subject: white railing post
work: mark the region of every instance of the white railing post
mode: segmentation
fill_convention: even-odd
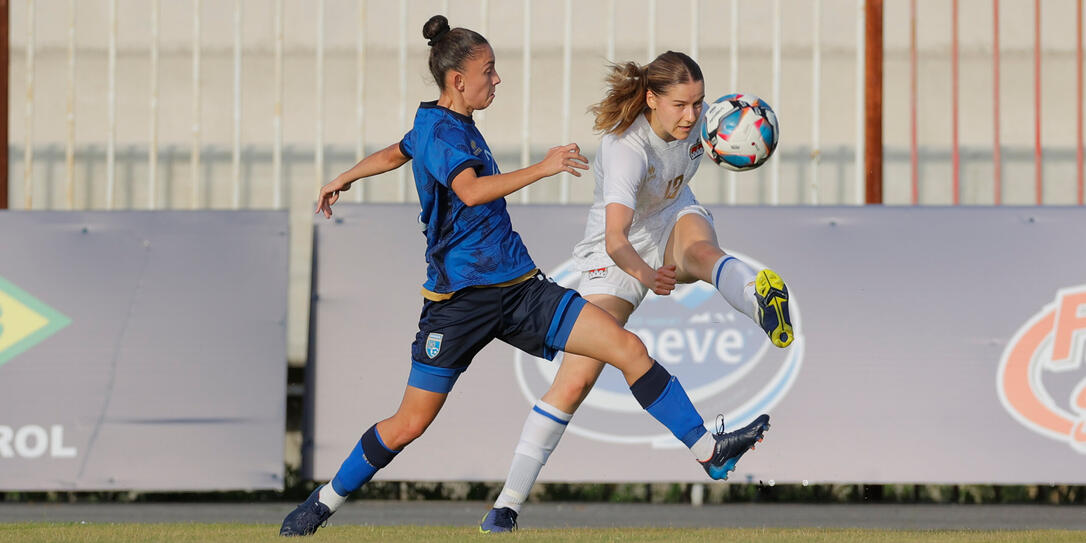
[[[233,203],[233,209],[240,209],[241,184],[240,175],[240,141],[242,114],[241,105],[242,44],[242,9],[240,0],[235,0],[234,7],[234,44],[233,59],[234,63],[233,84],[233,126],[232,159]]]
[[[530,151],[531,121],[530,117],[531,109],[531,0],[523,0],[522,63],[522,124],[520,161],[522,169],[530,164]],[[524,204],[530,203],[530,186],[521,189],[521,199]]]
[[[283,60],[284,26],[283,0],[275,0],[275,55],[274,88],[275,98],[273,116],[273,127],[274,137],[272,166],[273,188],[274,192],[273,199],[274,208],[279,209],[283,207],[282,200],[284,189],[284,181],[282,171],[283,128]]]
[[[32,209],[32,203],[33,147],[34,94],[35,12],[35,0],[27,0],[27,28],[25,105],[24,109],[25,123],[24,174],[24,209]]]
[[[781,63],[782,46],[781,23],[782,16],[781,7],[781,0],[773,0],[773,39],[772,62],[772,106],[779,115],[781,111],[781,80],[782,76]],[[771,179],[770,204],[775,206],[780,204],[780,157],[770,163],[770,175]]]
[[[865,200],[864,151],[865,121],[865,0],[857,0],[856,5],[856,94],[855,103],[856,125],[856,143],[854,161],[854,183],[856,194],[856,205],[863,205]]]
[[[358,0],[358,28],[356,32],[356,132],[355,161],[359,161],[364,157],[365,151],[364,117],[365,111],[364,105],[365,87],[365,40],[366,0]],[[355,195],[356,202],[365,202],[368,183],[359,183]]]
[[[324,21],[325,0],[317,0],[317,23],[316,64],[315,68],[316,72],[316,118],[314,160],[314,170],[316,187],[313,193],[314,199],[324,181],[323,163],[324,159],[323,139],[324,121]]]
[[[201,156],[200,150],[201,130],[201,88],[200,65],[201,58],[200,41],[201,30],[200,23],[201,0],[194,0],[193,8],[192,51],[192,77],[193,85],[192,108],[192,145],[190,162],[191,166],[192,188],[192,196],[191,209],[198,209],[200,204],[200,176],[199,172]]]
[[[406,112],[407,78],[406,74],[407,54],[407,44],[406,40],[407,26],[407,0],[402,0],[399,4],[399,24],[400,28],[398,49],[399,55],[399,117],[400,137],[407,132],[407,116]],[[407,202],[406,172],[404,168],[397,168],[398,202]]]
[[[108,81],[107,100],[107,145],[106,168],[106,210],[112,210],[114,204],[115,170],[116,111],[116,45],[117,21],[116,0],[110,0],[109,7]]]
[[[656,18],[657,4],[656,0],[649,0],[647,10],[647,38],[646,63],[652,62],[656,55]]]
[[[737,93],[741,91],[738,87],[739,63],[739,34],[740,30],[739,19],[739,0],[731,0],[730,26],[731,26],[729,35],[730,41],[730,80],[731,88],[727,93]],[[728,196],[727,203],[731,205],[735,205],[737,201],[737,191],[738,177],[736,172],[730,171],[728,174]]]
[[[699,59],[700,24],[700,0],[691,0],[691,11],[690,20],[691,24],[690,41],[690,56],[696,63]]]
[[[67,78],[66,119],[66,147],[65,154],[66,176],[66,206],[68,210],[74,209],[74,177],[75,170],[74,159],[75,137],[75,34],[75,0],[69,0],[68,9]]]
[[[479,32],[489,40],[489,0],[482,0],[480,9],[481,23]],[[474,117],[478,129],[485,134],[486,118],[486,110],[477,111]]]
[[[570,119],[571,113],[570,109],[571,103],[571,85],[572,81],[571,72],[572,26],[573,22],[572,13],[572,0],[565,0],[564,21],[563,55],[562,100],[562,137],[560,145],[569,144],[571,135]],[[565,204],[569,203],[570,197],[570,187],[571,175],[563,172],[560,183],[560,203]]]
[[[616,62],[615,55],[615,43],[616,39],[615,24],[615,0],[608,0],[607,17],[607,48],[606,55],[607,61],[612,63]]]
[[[822,0],[814,0],[812,21],[813,29],[812,52],[812,83],[811,104],[812,118],[810,192],[809,203],[815,205],[819,203],[819,165],[821,160],[820,135],[821,53],[821,16]]]
[[[160,22],[159,14],[160,0],[151,0],[151,41],[150,64],[150,89],[149,108],[150,112],[149,127],[149,137],[150,141],[148,153],[148,208],[154,210],[157,205],[157,162],[158,158],[159,74],[158,62],[159,58]]]

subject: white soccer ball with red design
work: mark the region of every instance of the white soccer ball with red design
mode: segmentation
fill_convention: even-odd
[[[769,105],[756,96],[748,94],[729,94],[718,99],[708,106],[701,134],[701,141],[709,157],[717,164],[729,170],[738,171],[750,170],[759,166],[768,160],[776,148],[779,137],[779,127],[775,113]]]

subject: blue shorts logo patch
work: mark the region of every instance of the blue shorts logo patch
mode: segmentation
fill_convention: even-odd
[[[439,333],[430,333],[426,341],[425,350],[428,357],[432,359],[436,357],[439,354],[443,338],[443,334]]]

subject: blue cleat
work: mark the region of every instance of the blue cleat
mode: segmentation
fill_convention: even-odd
[[[758,306],[757,311],[758,323],[775,346],[783,348],[791,344],[793,340],[793,330],[790,320],[788,305],[789,296],[787,287],[779,275],[769,269],[764,269],[757,274],[755,284],[755,293]]]
[[[717,420],[718,430],[713,436],[716,442],[714,448],[714,454],[709,460],[701,463],[706,472],[712,479],[727,480],[729,472],[734,471],[737,463],[743,454],[753,449],[757,443],[762,441],[764,432],[769,428],[769,415],[763,414],[746,426],[736,431],[725,433],[723,425],[723,417],[719,415]]]
[[[479,528],[481,533],[491,533],[510,532],[517,529],[517,520],[518,513],[510,508],[506,507],[495,508],[488,512],[483,518]]]
[[[279,536],[305,536],[312,535],[319,528],[325,525],[328,519],[333,513],[326,505],[318,501],[319,492],[321,487],[317,487],[304,502],[300,504],[284,519]]]

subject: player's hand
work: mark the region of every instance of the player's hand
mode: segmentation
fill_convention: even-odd
[[[656,270],[651,288],[655,294],[663,296],[669,295],[675,289],[676,283],[676,265],[665,265]]]
[[[551,176],[563,172],[569,173],[577,177],[582,176],[578,170],[588,170],[588,162],[586,157],[580,154],[579,147],[575,142],[564,146],[554,147],[548,150],[547,154],[540,164],[543,170],[544,177]]]
[[[331,205],[338,200],[340,192],[349,190],[351,182],[337,178],[322,187],[319,194],[315,214],[319,214],[323,213],[326,218],[330,218],[332,215]]]

